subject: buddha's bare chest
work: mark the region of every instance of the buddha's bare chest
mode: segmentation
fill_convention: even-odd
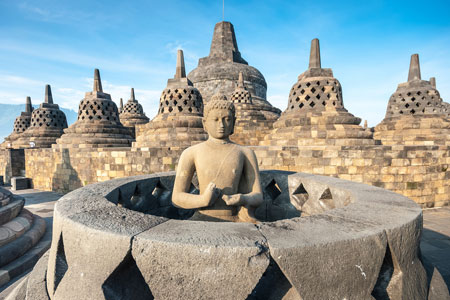
[[[224,147],[224,149],[208,149],[196,157],[196,170],[200,185],[206,186],[210,182],[214,182],[218,188],[223,188],[228,187],[236,190],[243,172],[244,160],[241,151],[236,147]]]

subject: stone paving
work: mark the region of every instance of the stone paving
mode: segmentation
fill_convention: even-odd
[[[423,213],[424,223],[424,227],[421,244],[422,253],[438,268],[448,286],[450,286],[450,207],[425,209]],[[57,193],[40,191],[41,190],[26,189],[28,190],[14,191],[14,192],[23,196],[26,200],[25,208],[38,215],[44,218],[49,226],[51,234],[51,226],[53,218],[53,208],[56,202],[62,195]],[[11,283],[9,287],[2,287],[3,291],[0,292],[0,300],[6,296],[20,280],[18,278],[15,282]]]

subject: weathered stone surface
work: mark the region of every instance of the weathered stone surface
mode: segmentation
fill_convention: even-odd
[[[25,277],[12,292],[7,296],[5,300],[26,300],[26,288],[28,281],[28,277]]]
[[[31,117],[33,109],[30,96],[29,98],[28,96],[26,99],[25,111],[22,112],[21,115],[16,118],[14,123],[13,132],[7,137],[5,139],[6,144],[4,145],[8,148],[13,148],[14,146],[13,142],[18,139],[21,135],[31,124]]]
[[[120,109],[120,121],[124,126],[129,128],[132,133],[133,138],[136,138],[135,131],[135,125],[146,124],[149,122],[149,118],[145,114],[142,106],[135,98],[134,87],[131,90],[131,96],[125,106]]]
[[[46,283],[46,275],[48,262],[49,252],[47,251],[36,264],[31,272],[28,276],[28,282],[26,288],[26,300],[48,300],[50,299],[47,292]]]
[[[37,243],[45,233],[46,225],[45,221],[41,218],[37,216],[34,216],[33,226],[26,232],[24,234],[13,241],[1,247],[0,248],[0,267],[8,263],[21,256],[29,249]]]
[[[18,190],[27,189],[31,187],[30,180],[31,182],[30,178],[22,177],[12,177],[11,180],[12,190]]]
[[[11,202],[7,205],[0,208],[0,224],[4,224],[12,220],[13,219],[19,214],[23,207],[25,202],[23,198],[19,197],[14,197]]]
[[[191,222],[171,220],[136,236],[133,245],[132,255],[156,299],[245,299],[251,292],[268,266],[269,260],[265,248],[264,239],[252,224],[236,223],[207,223],[192,221]]]
[[[15,218],[8,222],[0,226],[0,247],[16,239],[22,235],[30,228],[33,221],[33,217],[31,213],[27,210],[23,209],[19,215]]]

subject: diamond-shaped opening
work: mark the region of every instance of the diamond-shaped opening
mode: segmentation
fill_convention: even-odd
[[[416,99],[415,97],[412,97],[411,100],[412,101],[414,102]]]
[[[413,109],[411,110],[411,114],[415,114],[416,111]]]
[[[305,90],[303,89],[299,92],[303,95],[305,92]]]
[[[262,300],[269,299],[273,300],[290,299],[302,299],[295,288],[292,285],[283,273],[277,263],[271,258],[269,264],[266,270],[261,277],[259,281],[251,293],[247,298],[247,300]]]
[[[387,244],[385,256],[382,264],[380,268],[379,274],[375,285],[371,295],[377,300],[393,299],[390,297],[393,295],[389,295],[389,288],[390,284],[398,281],[401,273],[398,268],[398,264],[390,249],[389,244]]]
[[[302,108],[304,105],[305,104],[301,103],[299,104],[299,108]],[[292,106],[292,108],[293,108],[293,107]]]
[[[319,202],[322,207],[326,210],[335,208],[336,207],[330,190],[328,187],[322,194],[319,199]]]
[[[405,107],[408,108],[410,106],[407,102],[407,104],[405,104]]]
[[[313,103],[312,101],[309,105],[311,106],[309,107],[314,107],[315,105],[314,101]]]
[[[312,84],[308,82],[309,83],[306,83],[307,88],[308,87]]]
[[[63,239],[63,236],[61,232],[59,239],[57,249],[55,264],[54,279],[54,288],[56,292],[56,290],[58,286],[68,269],[68,266],[65,254]]]
[[[111,274],[102,285],[102,289],[105,297],[105,299],[134,299],[138,300],[155,299],[150,289],[142,275],[130,251],[122,262]]]
[[[316,97],[318,99],[322,98],[321,97],[320,94],[317,94]]]
[[[266,187],[264,191],[272,200],[273,201],[282,193],[280,188],[276,181],[273,178],[272,180]]]
[[[321,88],[322,92],[325,92],[325,87],[323,87]]]
[[[303,185],[304,184],[300,184],[297,188],[293,193],[291,197],[290,201],[294,206],[297,210],[301,210],[301,208],[305,202],[309,199],[309,195]]]
[[[306,95],[305,99],[308,101],[310,98],[310,96],[308,95]]]
[[[313,87],[312,89],[311,89],[312,94],[313,93],[317,90]]]

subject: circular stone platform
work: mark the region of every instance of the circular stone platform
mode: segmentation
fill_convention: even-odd
[[[265,202],[257,212],[259,218],[266,221],[259,224],[191,221],[187,220],[192,212],[171,207],[171,194],[175,172],[121,178],[84,187],[63,196],[54,207],[53,244],[48,255],[43,257],[28,278],[10,295],[10,299],[265,299],[447,299],[448,292],[441,275],[420,256],[419,243],[422,227],[422,212],[419,206],[404,196],[379,188],[329,177],[279,171],[261,171],[261,178]],[[190,192],[198,193],[194,181]]]

